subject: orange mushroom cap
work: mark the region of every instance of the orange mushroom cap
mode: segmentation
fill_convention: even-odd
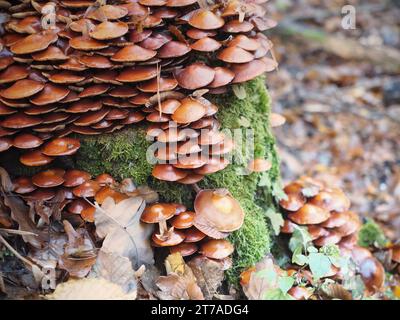
[[[199,252],[205,256],[209,258],[216,259],[222,259],[226,258],[233,253],[234,249],[233,245],[227,240],[223,239],[211,239],[201,244],[200,250]]]

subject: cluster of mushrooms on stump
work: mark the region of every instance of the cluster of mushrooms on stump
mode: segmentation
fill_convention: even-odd
[[[117,183],[107,172],[95,177],[83,170],[54,168],[51,164],[57,157],[73,156],[80,148],[79,135],[102,135],[142,122],[147,124],[146,134],[160,145],[154,156],[158,162],[151,171],[155,179],[193,185],[208,175],[224,169],[230,163],[224,156],[234,149],[234,142],[220,131],[220,125],[216,117],[219,107],[203,96],[227,93],[230,87],[253,79],[276,68],[277,64],[271,52],[272,43],[262,32],[275,26],[276,22],[265,17],[264,0],[240,0],[207,2],[194,0],[61,0],[57,1],[23,0],[18,2],[2,1],[1,8],[10,16],[1,31],[0,48],[0,152],[15,152],[23,165],[30,167],[48,166],[33,176],[18,176],[13,178],[13,191],[33,209],[32,221],[39,225],[50,224],[49,212],[40,205],[49,202],[57,212],[50,219],[67,220],[74,225],[94,221],[94,202],[101,205],[107,197],[112,197],[116,203],[129,197],[139,195],[149,201],[141,218],[142,222],[158,225],[151,239],[154,247],[168,247],[172,253],[178,252],[183,256],[190,256],[198,252],[197,259],[207,258],[220,261],[224,269],[229,268],[234,247],[225,237],[242,226],[245,215],[239,204],[226,189],[198,190],[193,213],[182,204],[157,202],[159,197],[145,186],[137,188],[129,178]],[[250,170],[260,172],[270,169],[270,162],[250,162]],[[12,226],[12,221],[0,221],[4,225]]]

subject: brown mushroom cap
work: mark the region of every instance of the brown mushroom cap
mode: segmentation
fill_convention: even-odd
[[[92,207],[90,203],[83,199],[75,199],[67,205],[67,211],[73,214],[81,214],[83,210],[88,209],[86,208]]]
[[[61,138],[57,138],[51,141],[45,145],[42,149],[43,154],[47,155],[48,156],[60,156],[71,155],[75,153],[79,148],[80,144],[79,140],[71,138],[65,137]]]
[[[254,159],[249,162],[247,167],[250,172],[264,172],[270,170],[272,166],[271,162],[265,159],[259,158],[255,159]]]
[[[115,184],[115,180],[114,179],[111,175],[106,173],[103,173],[99,175],[95,178],[95,181],[99,183],[102,186],[108,185],[112,185]]]
[[[137,82],[142,81],[149,80],[156,77],[157,75],[157,68],[155,67],[134,67],[136,68],[131,68],[123,70],[116,78],[117,81],[124,82]]]
[[[201,190],[197,195],[195,200],[194,207],[196,213],[194,225],[203,232],[207,234],[202,226],[199,228],[199,222],[201,222],[201,218],[205,219],[213,227],[222,232],[231,232],[240,228],[243,223],[245,214],[237,200],[232,197],[226,190],[216,189],[218,190]]]
[[[75,187],[91,179],[91,175],[87,172],[80,170],[75,169],[71,169],[66,172],[63,177],[65,181],[63,185],[66,187]]]
[[[153,169],[152,171],[152,175],[156,178],[160,180],[169,181],[176,181],[184,178],[188,175],[187,171],[176,168],[172,165],[166,164],[156,164]]]
[[[176,208],[173,204],[167,203],[157,203],[146,207],[142,214],[141,219],[142,222],[149,223],[158,223],[161,221],[167,220],[171,218],[175,215],[176,209]]]
[[[170,252],[171,254],[176,253],[180,253],[182,257],[189,256],[197,252],[198,250],[197,244],[184,242],[170,248]]]
[[[76,37],[69,40],[69,44],[73,49],[85,51],[98,50],[104,49],[108,47],[108,44],[102,42],[85,36],[79,36],[81,37]]]
[[[215,71],[211,68],[202,63],[194,63],[189,66],[181,70],[177,70],[174,75],[180,86],[186,89],[195,90],[206,86],[210,84],[214,79],[215,75]]]
[[[361,222],[357,214],[351,211],[347,211],[341,214],[345,214],[347,218],[347,222],[344,224],[334,229],[336,231],[340,233],[342,237],[348,236],[349,235],[359,230],[361,226]]]
[[[370,257],[365,259],[358,265],[359,269],[359,273],[360,273],[364,283],[370,292],[375,292],[381,290],[384,284],[385,278],[385,271],[382,265],[375,257]]]
[[[63,176],[64,172],[62,169],[61,171],[56,169],[51,169],[49,170],[43,171],[39,173],[32,176],[32,183],[38,187],[47,188],[55,187],[61,185],[64,181]]]
[[[209,258],[216,259],[222,259],[226,258],[233,253],[234,249],[233,245],[228,241],[224,239],[210,239],[203,243],[202,244],[199,252],[203,254],[205,256]]]
[[[281,233],[290,234],[294,232],[296,224],[285,218],[284,223],[280,230]]]
[[[42,139],[32,134],[27,133],[23,133],[14,137],[12,144],[16,147],[22,149],[27,149],[34,148],[39,146],[43,143]]]
[[[113,202],[118,203],[123,200],[128,198],[128,196],[122,193],[115,190],[108,186],[105,186],[99,190],[96,194],[95,196],[95,200],[98,204],[102,204],[105,200],[106,198],[110,197],[115,201]]]
[[[24,79],[24,78],[28,77],[29,73],[27,68],[25,66],[17,65],[12,65],[7,68],[7,69],[0,73],[0,84],[3,84],[12,82]]]
[[[51,82],[59,84],[74,84],[82,81],[86,78],[82,75],[74,73],[67,71],[51,74],[48,78]]]
[[[166,5],[168,7],[182,7],[191,5],[196,3],[198,1],[194,0],[167,0]]]
[[[279,114],[275,113],[271,113],[270,116],[270,124],[272,128],[281,126],[286,122],[286,118],[283,116]]]
[[[0,125],[5,128],[18,129],[20,129],[34,126],[39,124],[43,122],[42,121],[39,117],[31,116],[25,114],[21,112],[19,112],[9,116],[0,122]]]
[[[313,243],[317,246],[321,247],[327,245],[331,245],[339,243],[342,237],[340,233],[334,230],[329,230],[326,235],[320,237],[314,240]]]
[[[267,64],[265,62],[256,59],[247,63],[241,64],[236,64],[232,67],[232,71],[235,73],[235,77],[233,81],[233,83],[239,83],[248,81],[255,78],[260,75],[261,75],[266,72],[267,72],[268,68]]]
[[[98,21],[102,21],[105,19],[104,18],[108,20],[115,20],[120,19],[124,17],[129,13],[128,9],[120,5],[106,5],[108,4],[102,6],[96,10],[92,10],[87,16],[88,18],[93,19]]]
[[[145,82],[141,84],[137,87],[140,91],[150,93],[155,93],[159,92],[170,91],[176,88],[178,84],[178,83],[174,78],[170,78],[163,77],[159,78],[155,78],[151,80]]]
[[[221,18],[211,11],[207,10],[199,9],[190,17],[189,21],[188,21],[191,26],[202,30],[212,30],[221,28],[225,23],[224,19]]]
[[[206,235],[195,227],[188,228],[190,229],[185,230],[185,238],[184,242],[188,242],[189,243],[194,242],[198,242],[202,240],[206,237]]]
[[[247,37],[246,35],[240,34],[232,39],[228,44],[228,46],[234,46],[239,47],[246,50],[250,51],[254,51],[258,49],[261,45],[260,42],[255,39]]]
[[[189,98],[185,98],[180,101],[180,105],[175,111],[172,116],[172,121],[173,119],[176,123],[183,124],[193,122],[198,120],[202,118],[206,114],[206,110],[205,106],[196,99]]]
[[[33,53],[44,50],[51,44],[57,41],[58,37],[56,32],[51,31],[46,31],[44,32],[30,35],[15,43],[10,47],[11,51],[15,54],[21,55]]]
[[[391,248],[392,254],[392,261],[397,262],[395,263],[400,263],[400,245],[396,245]]]
[[[31,178],[27,177],[19,177],[13,180],[13,191],[19,194],[24,194],[32,192],[38,188],[32,183],[32,182]]]
[[[45,165],[53,161],[55,159],[53,158],[43,154],[40,150],[33,150],[33,151],[23,154],[19,159],[21,163],[27,166],[40,166]]]
[[[323,222],[327,220],[330,216],[329,212],[317,206],[313,205],[309,203],[306,203],[305,205],[295,212],[291,213],[288,215],[289,219],[298,224],[318,224]]]
[[[106,69],[113,67],[113,63],[106,57],[99,55],[84,55],[80,57],[79,57],[78,61],[85,66],[89,68]]]
[[[348,222],[348,215],[340,212],[332,212],[328,220],[327,220],[320,225],[326,228],[332,228],[339,227],[343,225]]]
[[[183,232],[178,230],[171,230],[168,232],[168,236],[164,239],[160,239],[160,237],[157,237],[157,233],[153,233],[152,237],[152,241],[158,246],[162,247],[167,246],[175,246],[183,242],[185,236]]]
[[[219,52],[217,57],[221,60],[228,63],[246,63],[251,61],[255,58],[254,57],[251,53],[239,47],[233,46],[231,46],[224,49]]]
[[[68,56],[63,53],[61,49],[56,46],[49,46],[47,49],[36,53],[32,54],[32,58],[36,61],[43,62],[52,61],[56,61],[67,60]]]
[[[185,229],[189,228],[193,226],[194,216],[195,218],[195,213],[191,211],[185,211],[187,212],[183,212],[178,215],[176,215],[170,220],[170,224],[175,228],[178,229]]]
[[[176,41],[170,41],[168,42],[162,46],[160,50],[158,50],[158,57],[163,59],[170,58],[175,58],[180,57],[191,51],[191,50],[190,46],[184,43]]]
[[[226,168],[230,163],[228,159],[221,157],[213,157],[208,159],[207,163],[203,166],[199,168],[194,171],[196,174],[205,175],[211,174],[217,172]]]
[[[56,193],[53,188],[39,188],[34,191],[28,194],[23,195],[23,197],[25,200],[36,201],[48,201],[55,197]]]
[[[302,190],[303,186],[299,183],[294,182],[288,185],[284,188],[284,191],[288,199],[284,199],[280,200],[280,206],[285,209],[291,211],[296,211],[300,209],[306,202],[306,199],[302,193]]]
[[[251,31],[254,27],[255,26],[251,23],[245,20],[244,21],[236,20],[231,20],[224,25],[223,29],[225,32],[232,33],[245,33]]]
[[[191,48],[194,50],[204,52],[212,52],[217,50],[221,47],[221,43],[214,39],[209,37],[205,37],[203,38],[198,40],[192,44],[191,43]]]
[[[230,70],[230,69],[222,67],[216,67],[215,69],[214,67],[215,75],[213,80],[208,86],[208,87],[213,88],[221,87],[226,85],[230,83],[234,78],[235,77],[235,73]]]
[[[0,94],[3,97],[7,99],[21,99],[29,97],[39,92],[44,88],[44,84],[40,82],[28,79],[24,79],[16,82],[11,86],[8,88],[1,91]]]
[[[340,212],[347,211],[350,207],[350,201],[341,189],[327,189],[320,192],[314,197],[309,202],[324,209],[328,211],[333,211]]]
[[[146,49],[138,45],[128,45],[130,46],[126,46],[117,52],[112,56],[111,60],[117,62],[137,62],[150,60],[152,58],[157,54],[157,52],[152,50]]]
[[[113,22],[105,21],[96,26],[89,34],[91,37],[97,40],[108,40],[118,38],[124,35],[128,32],[128,25],[125,23],[121,21],[117,22]]]
[[[66,88],[61,86],[57,86],[50,83],[48,83],[44,86],[43,90],[36,95],[32,98],[29,100],[34,104],[40,106],[58,102],[59,101],[63,99],[69,94],[70,90]]]
[[[89,180],[72,189],[72,191],[74,195],[81,198],[84,197],[94,197],[101,187],[99,183],[93,180]]]

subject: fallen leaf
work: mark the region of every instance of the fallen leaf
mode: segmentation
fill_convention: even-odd
[[[125,293],[122,287],[103,278],[85,278],[77,280],[72,279],[58,285],[53,293],[45,296],[45,299],[52,300],[136,300],[136,292],[130,293],[129,294]]]
[[[137,270],[142,264],[154,264],[153,250],[150,244],[150,236],[153,231],[153,225],[140,222],[141,214],[145,207],[145,201],[140,197],[131,197],[116,204],[112,198],[106,198],[101,206],[96,205],[95,220],[96,232],[99,237],[104,239],[101,250],[119,255],[119,256],[126,257],[131,261]]]

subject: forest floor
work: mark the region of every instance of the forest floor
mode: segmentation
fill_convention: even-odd
[[[341,57],[321,48],[303,37],[283,37],[272,29],[270,37],[275,46],[275,54],[280,65],[279,70],[269,75],[267,81],[273,101],[273,112],[280,113],[286,117],[286,125],[275,129],[282,163],[281,169],[284,182],[289,182],[298,175],[309,174],[326,180],[343,188],[350,196],[353,210],[364,217],[372,217],[383,227],[387,236],[393,240],[398,239],[400,235],[400,77],[397,71],[383,69],[379,62],[359,61]],[[306,1],[282,1],[268,2],[268,7],[274,14],[280,25],[284,25],[288,20],[326,33],[327,38],[340,36],[358,41],[367,47],[400,49],[400,27],[398,18],[400,14],[400,5],[394,1]],[[353,4],[356,10],[356,30],[344,30],[341,26],[341,7],[348,3]],[[339,52],[346,50],[347,41],[343,41]]]

